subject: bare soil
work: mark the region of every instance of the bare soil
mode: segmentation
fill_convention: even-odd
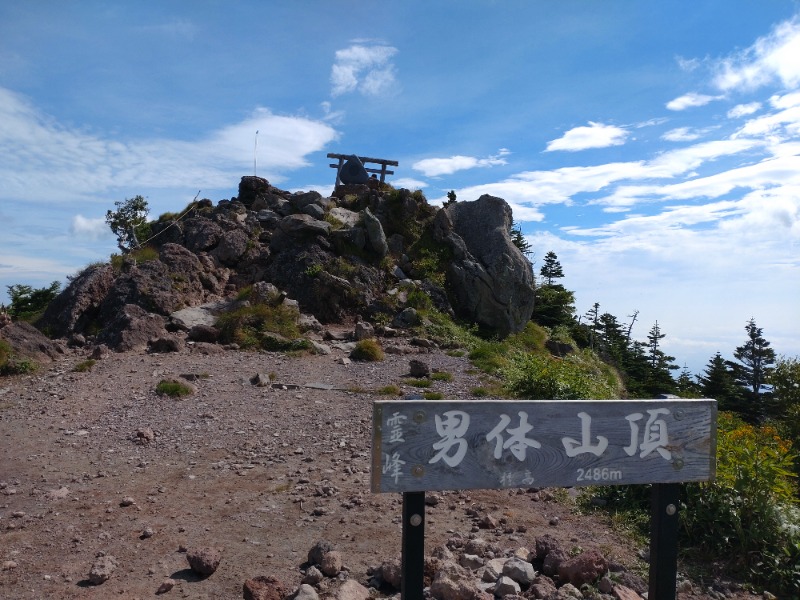
[[[385,362],[338,364],[347,353],[335,349],[331,355],[291,357],[273,353],[248,353],[199,344],[175,354],[113,353],[83,373],[72,371],[89,353],[76,349],[34,375],[0,379],[0,598],[152,598],[166,576],[178,581],[166,597],[221,599],[241,598],[243,581],[258,575],[273,575],[293,589],[299,584],[309,548],[319,539],[329,540],[343,555],[351,576],[366,585],[368,568],[400,555],[400,495],[370,493],[371,404],[379,388],[395,383],[407,394],[420,392],[408,383],[409,358],[419,358],[453,375],[453,382],[435,381],[431,389],[454,399],[471,399],[471,389],[482,384],[467,359],[436,353],[387,355]],[[492,514],[504,524],[496,530],[480,530],[479,536],[503,548],[532,547],[537,536],[547,533],[559,539],[565,549],[598,549],[609,559],[646,578],[647,566],[638,556],[642,548],[599,515],[579,515],[568,493],[488,490],[438,493],[439,502],[426,510],[426,553],[457,533],[466,537],[475,531],[476,515]],[[223,559],[214,575],[202,579],[188,568],[185,549],[203,546],[221,547]],[[159,380],[179,375],[193,376],[196,394],[179,400],[154,393]],[[100,552],[115,557],[118,566],[108,582],[92,586],[86,577]],[[249,381],[255,373],[272,374],[273,385],[258,388]],[[148,427],[155,433],[151,442],[136,435]],[[712,598],[695,586],[694,598]],[[755,598],[739,590],[728,597]]]

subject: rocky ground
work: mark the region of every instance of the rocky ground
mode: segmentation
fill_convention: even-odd
[[[480,382],[467,360],[437,352],[422,354],[387,354],[385,362],[341,364],[347,352],[334,349],[330,355],[291,357],[274,353],[248,353],[198,343],[172,354],[110,353],[87,372],[74,372],[74,366],[88,358],[89,350],[72,350],[33,375],[0,379],[0,598],[146,598],[162,592],[166,597],[224,599],[242,598],[244,581],[259,576],[275,576],[289,593],[317,575],[306,568],[309,552],[319,540],[327,540],[340,554],[343,564],[313,586],[317,594],[333,593],[345,578],[365,586],[378,583],[374,568],[399,557],[401,540],[401,497],[395,494],[370,493],[371,404],[381,387],[395,383],[407,394],[420,392],[408,384],[409,359],[416,358],[453,375],[452,382],[435,381],[432,388],[448,398],[467,399]],[[593,549],[607,560],[628,586],[642,592],[648,566],[639,558],[642,550],[598,515],[578,515],[568,491],[494,491],[440,492],[431,496],[426,518],[426,553],[444,556],[447,542],[457,563],[465,554],[483,554],[473,566],[477,582],[488,561],[553,539],[569,557]],[[196,394],[180,400],[155,394],[157,382],[171,376],[191,379]],[[186,556],[206,548],[218,551],[219,566],[207,577],[191,567]],[[718,598],[723,596],[695,582],[682,584],[681,598]],[[727,598],[753,597],[727,585]],[[262,373],[265,386],[252,385],[251,377]],[[380,594],[394,593],[385,585]]]

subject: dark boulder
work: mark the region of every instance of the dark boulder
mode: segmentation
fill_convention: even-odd
[[[165,318],[159,315],[149,313],[138,305],[128,304],[114,316],[98,336],[98,342],[106,344],[110,348],[120,352],[146,349],[150,340],[161,337],[166,337]]]
[[[454,310],[463,317],[493,330],[501,336],[520,331],[530,319],[534,304],[534,280],[531,265],[513,243],[508,233],[512,223],[511,207],[501,198],[485,195],[472,202],[457,202],[439,211],[434,224],[434,235],[437,240],[449,245],[455,257],[447,268],[446,277],[454,302]]]
[[[96,329],[100,326],[98,320],[102,303],[114,285],[116,276],[113,267],[108,264],[90,266],[85,269],[73,279],[70,283],[50,304],[37,324],[39,329],[54,337],[66,337],[74,332],[84,332]]]

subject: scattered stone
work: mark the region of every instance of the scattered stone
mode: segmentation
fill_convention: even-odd
[[[221,552],[219,549],[210,547],[204,547],[200,548],[194,548],[187,551],[186,557],[190,567],[194,571],[204,576],[208,576],[214,573],[218,567],[221,560]]]
[[[282,600],[288,596],[288,590],[282,582],[276,578],[271,576],[259,576],[246,580],[243,586],[243,596],[244,600]]]
[[[155,532],[150,526],[144,528],[141,534],[140,538],[143,539],[147,539],[153,536]]]
[[[631,589],[624,586],[618,585],[613,588],[613,595],[616,600],[641,600],[642,598],[638,593]]]
[[[148,427],[138,428],[136,432],[136,437],[140,443],[150,443],[156,437],[152,429]]]
[[[532,564],[517,557],[513,557],[506,561],[503,567],[502,573],[521,585],[525,587],[529,586],[533,581],[535,576],[535,572]]]
[[[89,582],[94,585],[100,585],[109,579],[117,566],[115,558],[111,555],[99,556],[92,565],[89,572],[88,577]]]
[[[561,599],[569,600],[573,599],[578,600],[583,600],[584,597],[581,591],[573,585],[569,583],[565,583],[558,591],[558,598]]]
[[[4,571],[9,571],[17,568],[18,567],[18,563],[12,560],[8,560],[3,562],[2,569]]]
[[[429,377],[431,372],[431,369],[429,364],[423,361],[416,359],[412,359],[409,363],[409,372],[410,376],[418,378]]]
[[[51,500],[59,500],[64,499],[68,497],[70,492],[69,488],[65,486],[61,486],[60,488],[47,491],[47,497]],[[13,489],[9,494],[16,493]]]
[[[250,378],[251,384],[257,387],[268,387],[272,385],[272,381],[270,380],[269,375],[262,373],[257,373]]]
[[[430,595],[437,600],[476,600],[481,597],[481,590],[471,572],[452,562],[448,561],[441,564],[439,570],[435,573],[433,581],[430,587]]]
[[[402,573],[400,560],[392,560],[383,562],[380,567],[380,575],[384,583],[385,583],[395,589],[400,589],[401,585]]]
[[[476,555],[467,554],[463,554],[461,557],[459,562],[462,567],[472,570],[476,570],[484,566],[484,560],[480,557]]]
[[[123,507],[127,507],[131,506],[135,504],[135,500],[131,497],[127,496],[122,498],[120,502],[120,506]]]
[[[317,567],[313,565],[307,569],[305,575],[302,580],[301,583],[312,585],[316,585],[324,579],[324,575],[322,573]]]
[[[589,550],[561,563],[558,568],[558,572],[560,580],[567,581],[577,587],[579,587],[584,584],[592,584],[608,570],[608,562],[600,553],[595,550]]]
[[[326,540],[318,540],[308,552],[308,563],[312,565],[321,565],[324,556],[335,549],[332,543]]]
[[[370,598],[370,593],[368,589],[353,579],[348,579],[342,583],[335,595],[336,600],[366,600]]]
[[[334,550],[325,553],[320,564],[320,569],[325,576],[334,577],[342,570],[343,564],[342,556],[340,552]]]
[[[497,519],[490,514],[486,513],[481,519],[478,523],[478,527],[485,529],[496,529],[499,525]]]
[[[156,592],[157,595],[163,594],[167,593],[172,590],[176,583],[175,579],[167,578],[162,581],[162,582]]]
[[[509,595],[517,595],[520,593],[521,589],[519,584],[508,576],[501,576],[497,581],[495,587],[492,589],[495,596],[501,597]]]
[[[298,589],[295,593],[291,598],[293,600],[319,600],[319,596],[313,587],[307,584],[301,584]]]
[[[354,336],[357,341],[373,338],[375,337],[375,333],[374,328],[371,324],[364,322],[360,321],[355,324]]]
[[[184,347],[183,342],[181,339],[174,337],[159,337],[148,340],[148,348],[151,353],[167,353],[180,352]]]
[[[393,326],[398,328],[405,329],[417,326],[422,322],[417,310],[411,307],[408,307],[398,314],[393,321]]]
[[[483,577],[482,576],[483,581],[493,583],[503,574],[503,568],[507,559],[501,558],[495,558],[488,561],[485,566]]]

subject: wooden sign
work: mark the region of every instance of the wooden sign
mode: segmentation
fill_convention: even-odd
[[[704,399],[698,400],[504,401],[381,401],[373,403],[372,492],[409,492],[436,490],[643,484],[714,480],[715,473],[716,437],[716,401]]]

